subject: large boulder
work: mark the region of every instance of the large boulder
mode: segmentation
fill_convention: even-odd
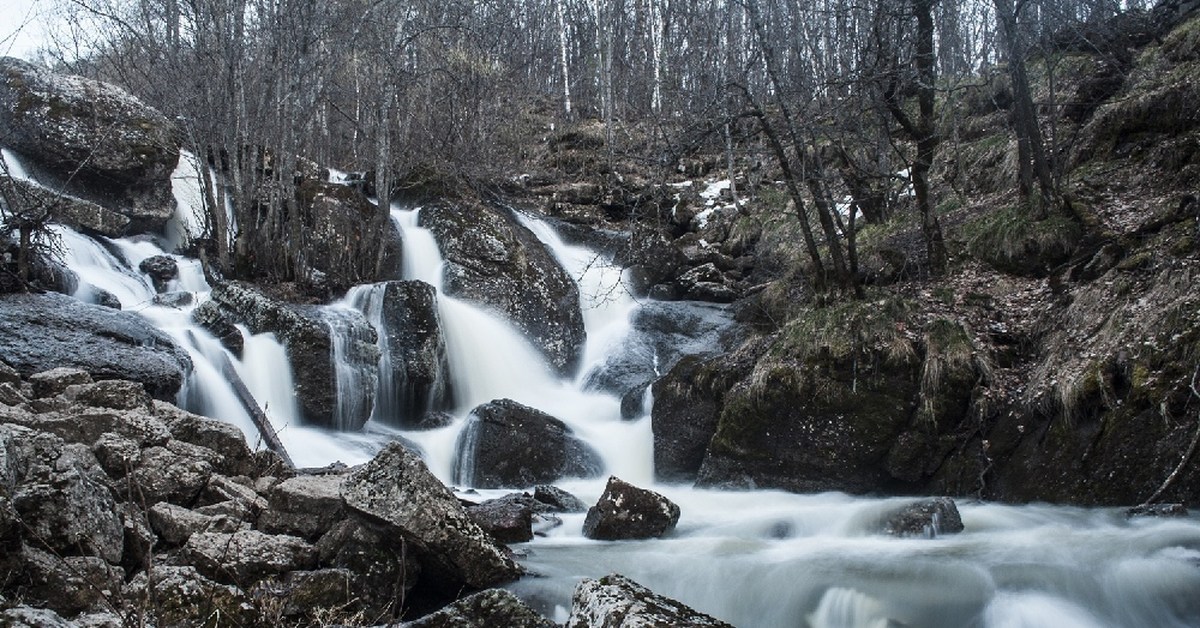
[[[476,524],[470,518],[454,495],[433,476],[419,457],[398,443],[390,443],[372,461],[351,473],[343,484],[342,495],[349,509],[373,520],[385,523],[415,551],[431,581],[447,590],[455,590],[463,586],[480,589],[514,580],[522,574],[520,566]]]
[[[78,181],[91,199],[131,219],[129,230],[155,230],[164,225],[174,212],[174,200],[171,194],[170,177],[179,159],[177,129],[165,116],[115,86],[77,76],[58,74],[15,58],[2,58],[0,62],[0,126],[6,129],[4,144],[27,156],[53,176]]]
[[[60,367],[75,367],[88,372],[96,379],[121,379],[140,382],[151,395],[160,399],[174,399],[192,365],[190,358],[172,339],[139,315],[86,304],[64,295],[48,294],[13,294],[0,296],[0,353],[11,366],[26,376]]]
[[[583,527],[584,537],[601,540],[641,539],[661,537],[674,529],[681,514],[679,507],[661,494],[629,484],[614,476],[609,478],[604,492],[596,504],[588,510]]]
[[[481,405],[472,411],[458,439],[456,450],[457,466],[454,481],[478,488],[523,488],[556,481],[565,477],[595,477],[603,471],[603,461],[589,445],[577,438],[563,422],[545,413],[508,399],[500,399]]]
[[[97,557],[118,565],[123,554],[124,528],[108,480],[95,457],[86,446],[66,443],[56,436],[9,424],[0,424],[0,493],[10,496],[12,509],[21,519],[25,537],[36,539],[42,546],[62,555],[84,555]]]
[[[213,580],[245,587],[251,583],[269,576],[314,568],[317,563],[317,552],[314,546],[296,537],[285,535],[272,535],[252,530],[242,530],[233,533],[203,532],[191,534],[184,547],[184,554],[190,559],[201,574]]]
[[[714,627],[733,628],[728,624],[699,612],[675,600],[656,594],[649,589],[621,575],[612,574],[598,579],[585,579],[577,586],[573,595],[571,615],[567,623],[567,628],[646,628],[660,626]]]
[[[435,235],[445,260],[444,289],[447,295],[459,297],[490,307],[512,322],[543,354],[555,370],[562,375],[571,375],[581,359],[585,333],[577,286],[537,238],[507,211],[484,204],[465,202],[454,204],[438,204],[421,209],[420,221]]]
[[[431,614],[416,620],[400,624],[400,628],[488,628],[502,626],[509,628],[552,628],[557,625],[536,612],[511,592],[503,589],[487,589],[461,599]]]
[[[290,534],[315,541],[330,530],[336,523],[346,517],[340,492],[345,476],[341,474],[320,475],[299,475],[274,485],[267,494],[269,507],[258,519],[258,528],[268,532]]]
[[[435,288],[421,281],[393,281],[357,289],[355,301],[379,332],[380,362],[380,383],[375,415],[377,420],[411,429],[421,427],[428,410],[444,410],[451,404],[446,348],[438,313]]]
[[[108,595],[120,590],[123,576],[121,569],[110,564],[101,558],[89,556],[68,556],[41,550],[26,544],[22,551],[24,572],[29,584],[24,589],[24,601],[70,616],[89,610],[104,608]]]
[[[254,334],[273,332],[286,347],[294,378],[296,395],[302,418],[307,423],[330,428],[359,429],[369,417],[372,409],[378,358],[375,332],[361,315],[346,309],[338,311],[336,323],[331,323],[320,308],[289,304],[273,299],[251,285],[239,282],[223,282],[213,288],[210,300],[196,309],[192,315],[198,323],[219,335],[227,332],[231,324],[243,324]],[[343,368],[360,380],[354,393],[364,396],[348,410],[338,408],[338,365],[334,359],[334,324],[345,327],[346,344]]]
[[[343,287],[363,282],[399,277],[401,237],[387,214],[387,209],[376,206],[359,188],[307,178],[299,185],[296,193],[301,207],[306,208],[302,219],[308,229],[309,246],[305,260],[311,268],[323,274],[337,286]]]
[[[338,523],[316,543],[320,566],[345,571],[351,575],[350,588],[371,617],[381,617],[399,614],[403,601],[420,579],[421,567],[404,539],[388,526],[351,517]]]
[[[153,570],[140,571],[124,588],[123,593],[128,601],[131,619],[140,619],[163,628],[181,628],[197,626],[197,618],[223,618],[233,625],[253,625],[256,618],[248,596],[238,587],[215,582],[202,575],[192,566],[156,565]]]

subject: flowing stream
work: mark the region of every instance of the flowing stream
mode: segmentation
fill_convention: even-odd
[[[384,426],[383,415],[399,411],[383,403],[362,432],[332,432],[300,426],[285,349],[272,335],[248,335],[241,360],[231,354],[213,337],[190,322],[190,309],[207,298],[209,288],[196,261],[175,255],[181,274],[169,288],[193,294],[190,306],[159,306],[150,279],[136,270],[141,260],[164,253],[161,242],[146,238],[102,239],[57,227],[66,265],[80,277],[75,296],[91,302],[108,293],[170,334],[191,354],[195,367],[179,398],[191,410],[236,423],[257,447],[254,429],[217,365],[229,360],[268,414],[293,458],[302,466],[365,462],[387,441],[401,436],[422,448],[430,469],[446,483],[453,477],[455,442],[471,407],[494,399],[507,397],[558,416],[601,454],[607,468],[603,478],[561,481],[560,485],[591,504],[600,496],[608,474],[664,493],[683,510],[677,530],[667,539],[626,542],[595,542],[582,537],[583,514],[561,516],[564,524],[517,548],[532,575],[509,587],[553,619],[565,621],[572,590],[580,579],[618,572],[704,612],[741,627],[885,628],[905,626],[1007,628],[1200,626],[1200,521],[1195,516],[1181,519],[1127,519],[1120,510],[1034,505],[1014,506],[958,500],[965,532],[931,539],[895,539],[873,533],[885,511],[910,501],[898,498],[858,498],[836,493],[804,495],[770,491],[728,492],[654,483],[650,417],[621,420],[619,399],[587,388],[588,374],[620,346],[640,305],[623,292],[620,270],[586,248],[567,245],[544,222],[520,217],[579,283],[588,340],[580,373],[573,379],[556,378],[533,347],[505,320],[482,308],[441,294],[441,257],[432,235],[419,226],[419,210],[393,208],[392,217],[404,236],[404,278],[423,280],[438,289],[437,309],[445,339],[454,421],[430,431],[403,431]],[[371,300],[372,286],[362,286],[329,308],[358,309],[377,327],[384,324]],[[195,164],[183,159],[176,180],[177,199],[197,198]],[[177,232],[187,232],[188,214],[182,211]],[[4,157],[13,171],[20,164],[6,150]],[[486,498],[508,491],[482,491]]]

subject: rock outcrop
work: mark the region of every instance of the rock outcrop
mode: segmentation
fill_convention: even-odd
[[[139,315],[86,304],[64,295],[48,294],[16,294],[0,296],[0,353],[11,366],[26,376],[60,367],[76,367],[89,373],[96,379],[118,378],[141,382],[150,394],[159,399],[173,399],[192,367],[190,357],[173,340]]]
[[[566,628],[636,628],[656,626],[674,626],[732,628],[729,624],[698,612],[677,601],[657,594],[645,587],[619,574],[613,574],[597,579],[585,579],[576,587],[572,601],[572,611]]]
[[[66,189],[127,219],[125,224],[110,222],[106,235],[120,235],[126,232],[157,230],[173,215],[174,205],[169,179],[179,159],[177,129],[166,117],[115,86],[77,76],[58,74],[18,59],[0,58],[0,127],[7,129],[4,144],[27,157],[56,180],[79,182]],[[94,228],[97,224],[69,223]],[[61,216],[69,222],[71,215]]]
[[[507,399],[500,399],[481,405],[472,411],[458,439],[456,458],[461,462],[455,473],[455,482],[478,488],[523,488],[556,481],[565,477],[595,477],[603,471],[602,459],[590,446],[576,437],[562,421],[540,411]]]
[[[463,298],[493,309],[512,322],[542,353],[559,374],[570,375],[578,365],[585,337],[578,290],[574,282],[535,236],[515,220],[508,211],[477,202],[441,203],[421,209],[421,223],[435,235],[445,259],[444,288],[447,295]]]
[[[337,365],[334,360],[334,332],[324,313],[312,306],[293,305],[273,299],[248,284],[237,282],[225,282],[213,287],[210,300],[193,311],[194,319],[218,336],[231,333],[234,324],[243,324],[253,333],[273,332],[286,347],[292,370],[297,398],[303,420],[307,423],[330,428],[359,429],[369,418],[372,410],[379,353],[375,345],[376,333],[360,314],[349,310],[339,311],[338,324],[348,327],[342,332],[350,339],[346,344],[343,368],[353,372],[360,381],[355,390],[364,397],[349,413],[344,407],[339,415]]]

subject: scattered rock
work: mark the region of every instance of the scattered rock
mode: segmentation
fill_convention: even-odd
[[[232,533],[249,527],[242,522],[227,516],[213,516],[204,514],[179,506],[165,502],[160,502],[151,507],[148,513],[151,528],[165,543],[175,546],[184,545],[193,534],[204,532],[217,532]]]
[[[621,575],[613,574],[595,580],[586,578],[576,587],[572,601],[572,611],[565,628],[645,628],[661,626],[714,627],[732,628],[729,624],[698,612],[672,599],[656,594],[647,588]]]
[[[588,506],[583,501],[563,489],[550,485],[539,485],[534,488],[534,499],[550,507],[549,512],[570,513],[578,513],[587,512]]]
[[[932,538],[944,534],[952,534],[960,532],[964,529],[955,501],[948,497],[938,497],[912,503],[885,515],[881,528],[883,533],[901,537],[923,537]]]
[[[149,409],[153,403],[142,384],[138,382],[119,380],[103,380],[98,382],[80,385],[78,388],[72,387],[67,396],[78,403],[94,407],[127,410]]]
[[[173,258],[165,255],[155,255],[142,260],[138,267],[140,271],[150,276],[156,290],[160,294],[166,292],[170,281],[176,279],[179,274],[178,262]]]
[[[148,506],[164,501],[188,507],[194,504],[212,475],[212,467],[208,462],[188,458],[177,454],[164,447],[153,447],[143,450],[141,463],[130,476],[139,491],[141,500]]]
[[[86,371],[78,368],[68,367],[60,367],[33,374],[29,378],[35,398],[43,398],[50,397],[63,393],[69,386],[93,383],[92,376]]]
[[[357,594],[366,611],[372,616],[381,617],[400,611],[399,604],[420,579],[422,568],[405,539],[388,526],[348,518],[337,524],[315,544],[319,554],[319,564],[326,567],[345,570],[354,575],[351,590]]]
[[[350,509],[393,527],[413,549],[434,580],[450,588],[465,586],[483,588],[513,580],[521,575],[522,569],[472,521],[452,493],[431,474],[419,457],[397,443],[390,443],[372,461],[348,475],[342,489],[342,496]]]
[[[594,477],[602,471],[603,465],[599,455],[587,444],[574,436],[571,430],[561,421],[540,411],[507,399],[501,399],[484,404],[474,409],[458,439],[456,457],[460,462],[453,481],[478,488],[520,488],[556,481],[565,477]]]
[[[466,508],[467,514],[486,532],[502,543],[518,543],[530,541],[533,537],[532,525],[533,509],[530,504],[521,499],[521,495],[516,494],[486,501]]]
[[[604,540],[641,539],[661,537],[673,530],[680,516],[680,508],[665,497],[655,492],[639,488],[612,476],[597,504],[589,509],[583,527],[583,533],[587,538]]]
[[[322,475],[299,475],[273,486],[267,496],[269,507],[258,519],[258,529],[272,533],[292,534],[315,542],[345,516],[343,503],[340,492],[346,476],[337,474]]]
[[[101,558],[90,556],[58,556],[27,545],[23,548],[24,570],[30,585],[25,589],[27,601],[68,616],[99,608],[107,599],[121,591],[123,572]]]

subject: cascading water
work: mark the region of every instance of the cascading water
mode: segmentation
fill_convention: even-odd
[[[91,299],[101,289],[170,332],[192,355],[195,366],[180,401],[192,409],[236,423],[255,441],[253,429],[224,378],[220,363],[228,359],[265,409],[300,466],[319,466],[338,459],[351,464],[365,461],[384,442],[400,435],[420,445],[433,472],[446,481],[451,477],[455,441],[468,411],[479,403],[506,396],[561,418],[603,456],[608,472],[668,495],[684,513],[674,534],[666,539],[613,543],[582,538],[582,514],[562,516],[563,524],[525,546],[523,562],[536,576],[511,585],[512,589],[561,622],[573,588],[580,579],[618,571],[665,595],[742,627],[809,626],[815,628],[904,626],[1009,627],[1200,626],[1200,522],[1195,518],[1129,520],[1118,510],[959,502],[966,532],[932,539],[896,539],[873,534],[882,514],[907,500],[859,498],[838,494],[800,495],[772,491],[726,492],[653,484],[650,418],[622,421],[615,397],[583,389],[587,374],[626,333],[639,306],[615,288],[614,272],[584,248],[566,246],[539,221],[523,220],[581,283],[581,295],[605,295],[584,305],[588,339],[583,370],[574,382],[552,376],[539,356],[508,323],[470,304],[438,294],[437,307],[445,335],[457,420],[447,427],[421,432],[388,430],[373,419],[362,433],[338,433],[299,427],[284,350],[272,337],[247,335],[242,360],[235,359],[216,339],[189,323],[187,309],[155,305],[153,286],[134,269],[140,259],[162,252],[146,241],[116,240],[103,244],[65,229],[59,231],[68,264],[80,278],[78,296]],[[431,234],[417,226],[418,212],[397,209],[392,215],[404,231],[405,276],[441,288],[441,260]],[[194,262],[176,256],[182,271],[173,289],[195,292],[199,303],[208,289]],[[601,495],[604,479],[562,481],[560,485],[589,503]]]

